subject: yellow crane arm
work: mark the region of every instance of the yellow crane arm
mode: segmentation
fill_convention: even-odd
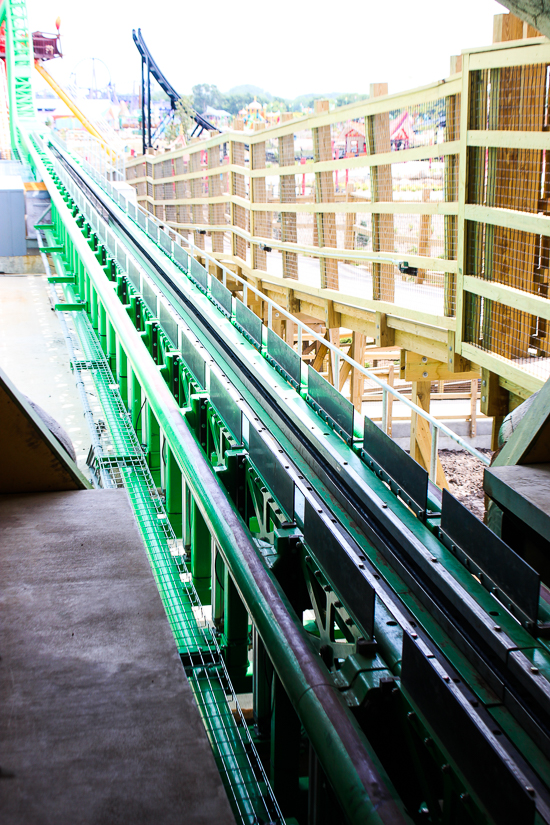
[[[109,154],[113,161],[116,157],[116,153],[109,145],[105,138],[89,120],[66,91],[53,78],[39,61],[35,61],[35,68],[58,96],[64,102],[86,130],[95,137]]]

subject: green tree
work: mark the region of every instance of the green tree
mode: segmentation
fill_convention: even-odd
[[[223,108],[223,95],[215,85],[203,84],[196,84],[192,89],[193,104],[196,111],[203,114],[208,106],[218,109]]]
[[[195,112],[193,105],[193,99],[189,96],[183,96],[177,101],[175,111],[172,119],[165,131],[165,139],[170,143],[174,141],[179,134],[183,134],[187,139],[194,123],[193,116]]]
[[[245,107],[253,98],[253,96],[241,94],[234,94],[230,95],[224,95],[221,108],[233,115],[237,115],[241,109]]]
[[[342,106],[350,104],[360,100],[367,99],[370,95],[364,94],[349,93],[340,95],[336,99],[336,106]]]

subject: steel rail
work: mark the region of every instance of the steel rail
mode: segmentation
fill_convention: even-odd
[[[52,201],[114,327],[132,368],[148,398],[152,411],[171,444],[178,465],[204,517],[210,532],[218,544],[241,596],[269,653],[276,671],[303,725],[314,749],[350,822],[360,825],[403,823],[408,819],[395,801],[389,781],[368,741],[359,729],[283,593],[259,556],[244,525],[217,481],[208,462],[182,417],[179,407],[111,286],[58,190],[56,185],[34,145],[29,141],[27,148],[50,193]]]
[[[93,196],[96,201],[96,206],[99,206],[103,211],[103,219],[109,219],[112,215],[113,211],[112,208],[105,207],[104,201],[98,201],[95,195]],[[437,604],[432,601],[430,605],[434,613],[438,614],[437,618],[445,627],[445,616],[443,612],[439,609]],[[413,570],[409,577],[410,579],[410,584],[414,584],[418,585],[419,583],[420,577],[418,577],[418,571]],[[144,257],[148,261],[149,265],[153,265],[156,270],[158,265],[159,264],[155,265],[154,260],[153,262],[149,253],[148,252]],[[474,660],[473,658],[474,664],[480,665],[480,662],[483,667],[483,663],[478,655],[476,658],[477,653],[474,649]],[[503,634],[498,637],[498,640],[505,644],[510,641],[506,636],[506,634]],[[523,710],[528,712],[534,709],[527,704],[526,706],[524,702]],[[458,647],[460,648],[464,648],[465,638],[459,640]],[[158,255],[164,256],[162,255],[166,254],[160,249],[158,249]],[[458,618],[457,627],[461,624],[461,617],[459,614]],[[483,610],[480,610],[477,618],[483,614]],[[153,279],[152,283],[155,283],[156,288],[159,289],[158,285]],[[148,243],[150,243],[152,239],[147,238]],[[75,185],[75,179],[73,178],[72,184]],[[513,694],[514,690],[508,691]],[[495,630],[499,630],[501,628],[494,628]],[[485,615],[487,620],[488,618],[487,613]],[[139,251],[139,244],[138,242],[138,253]],[[141,234],[141,230],[140,230],[138,234]],[[510,686],[508,683],[507,687],[509,688]],[[144,232],[145,237],[147,233]],[[407,578],[406,574],[404,578]],[[468,602],[471,599],[467,599]],[[399,613],[399,610],[395,611]],[[493,620],[490,620],[491,624]],[[494,639],[497,638],[495,635]],[[511,758],[514,759],[513,755]],[[146,250],[141,250],[142,252]],[[449,624],[447,620],[447,625]],[[82,180],[79,181],[82,183]],[[433,559],[430,560],[433,562]],[[67,171],[65,168],[65,172]],[[71,185],[69,182],[69,186]],[[104,235],[104,229],[103,232]],[[101,231],[100,234],[101,237]],[[144,274],[145,277],[145,271]],[[391,606],[390,609],[391,612]],[[404,627],[404,625],[401,626]],[[459,643],[462,642],[462,644]],[[487,668],[484,669],[487,670]]]
[[[269,405],[269,416],[301,442],[300,446],[307,451],[310,465],[316,474],[335,495],[346,510],[362,528],[367,539],[380,550],[423,604],[433,611],[448,634],[459,647],[468,651],[468,658],[475,667],[493,675],[493,685],[500,683],[506,687],[524,713],[535,714],[536,724],[546,731],[546,738],[550,741],[550,718],[540,707],[537,697],[539,689],[538,681],[527,673],[527,685],[521,683],[500,660],[494,658],[494,648],[514,647],[507,634],[495,631],[494,621],[444,569],[442,565],[435,566],[427,560],[431,554],[392,512],[375,503],[376,496],[369,494],[367,499],[358,494],[361,488],[360,479],[346,480],[330,465],[308,439],[301,435],[285,412],[265,390],[257,378],[229,346],[222,335],[212,326],[148,252],[126,231],[129,239],[180,301],[216,347],[218,353],[225,352],[239,369],[241,376],[246,375],[249,389],[259,394]],[[108,217],[124,228],[110,207],[99,200]],[[529,701],[522,695],[526,686],[530,696]]]

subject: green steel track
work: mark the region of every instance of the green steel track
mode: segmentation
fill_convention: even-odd
[[[94,448],[88,460],[96,484],[127,489],[174,637],[236,819],[241,823],[391,825],[404,822],[461,825],[550,823],[550,613],[537,573],[464,512],[449,495],[442,496],[369,422],[364,420],[252,312],[217,276],[225,268],[163,227],[61,146],[34,133],[36,116],[32,94],[33,48],[24,0],[4,0],[0,13],[5,21],[12,149],[45,182],[52,201],[52,224],[37,228],[42,254],[56,270],[49,278],[82,396],[92,385],[102,408],[102,422],[88,415]],[[253,693],[253,720],[245,719],[235,699],[242,693]]]
[[[110,448],[96,459],[99,473],[127,486],[151,554],[151,563],[222,772],[233,789],[244,784],[234,775],[244,751],[232,750],[234,732],[250,744],[244,725],[225,727],[232,717],[225,701],[230,677],[239,692],[253,690],[256,742],[284,815],[306,823],[305,805],[317,812],[310,821],[351,822],[550,822],[549,655],[544,629],[549,618],[544,600],[513,602],[513,584],[494,580],[445,537],[445,507],[430,488],[424,509],[416,506],[415,489],[399,487],[366,451],[357,419],[348,431],[331,398],[313,397],[310,374],[293,381],[292,358],[253,336],[245,314],[195,259],[143,214],[63,150],[30,138],[26,148],[52,196],[52,226],[40,228],[80,336],[82,353],[74,368],[92,371],[110,430]],[[256,814],[268,791],[264,778],[238,810],[243,822]],[[211,604],[216,634],[196,618],[199,603]],[[252,678],[248,667],[249,617],[252,624],[254,663]],[[298,761],[305,745],[311,750],[309,774]],[[158,490],[167,498],[164,512]]]

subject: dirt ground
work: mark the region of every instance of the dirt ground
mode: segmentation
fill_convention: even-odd
[[[457,499],[479,518],[483,520],[485,509],[483,486],[483,474],[484,466],[476,458],[466,451],[455,451],[443,449],[439,451],[440,459],[448,481],[450,490]],[[491,451],[484,448],[481,452],[490,457]]]

